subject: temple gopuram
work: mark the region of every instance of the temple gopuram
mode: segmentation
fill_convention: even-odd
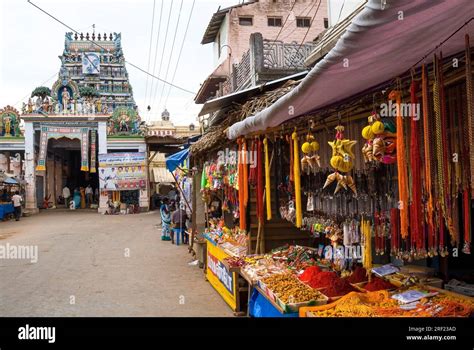
[[[16,171],[15,177],[23,181],[27,212],[36,212],[43,204],[55,207],[68,207],[68,203],[61,202],[63,186],[69,186],[72,196],[75,190],[90,185],[97,193],[97,205],[92,207],[103,213],[113,201],[125,202],[143,210],[149,210],[149,190],[145,123],[141,121],[129,81],[122,49],[120,33],[106,34],[97,33],[75,34],[70,32],[65,34],[64,50],[59,58],[61,62],[58,77],[51,87],[36,87],[28,100],[23,103],[21,113],[10,106],[0,109],[0,171],[11,174]],[[19,166],[13,166],[12,161],[18,160]],[[24,123],[20,124],[20,117]]]

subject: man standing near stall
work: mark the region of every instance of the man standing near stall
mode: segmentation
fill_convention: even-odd
[[[14,208],[15,220],[18,221],[19,221],[22,213],[22,204],[23,200],[19,193],[19,191],[16,191],[14,195],[12,197],[12,201]]]

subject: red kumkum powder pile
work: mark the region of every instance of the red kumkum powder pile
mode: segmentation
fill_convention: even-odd
[[[364,282],[368,281],[367,272],[365,268],[358,266],[357,266],[351,275],[345,278],[349,283],[354,283],[352,284]]]
[[[301,281],[316,289],[320,289],[322,288],[321,292],[329,297],[341,296],[355,290],[350,284],[347,280],[341,278],[334,272],[330,272],[322,271],[317,267],[312,266],[306,269],[303,274],[299,277]]]
[[[396,288],[394,285],[387,281],[377,277],[373,277],[371,281],[372,282],[367,283],[363,288],[367,290],[368,291],[376,291],[390,289]]]

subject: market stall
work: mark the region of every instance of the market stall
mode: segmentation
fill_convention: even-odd
[[[262,315],[262,310],[278,311],[281,315],[295,313],[302,307],[332,308],[338,300],[361,298],[361,304],[369,303],[373,291],[374,300],[391,307],[392,315],[414,316],[416,312],[403,313],[399,310],[425,310],[427,316],[469,316],[472,312],[471,298],[465,295],[444,293],[450,287],[469,296],[474,279],[472,245],[472,225],[474,194],[474,105],[471,44],[468,24],[473,21],[444,3],[417,7],[410,2],[393,3],[387,11],[376,10],[381,3],[372,1],[332,51],[296,87],[290,85],[284,94],[264,95],[227,110],[221,128],[212,129],[191,152],[196,167],[201,173],[201,191],[194,194],[202,198],[207,228],[212,220],[220,220],[222,232],[219,243],[239,253],[223,260],[228,272],[236,268],[249,285],[248,299],[252,315]],[[446,15],[452,11],[457,13],[446,20],[445,37],[422,41],[423,55],[417,50],[410,51],[409,60],[394,61],[391,46],[380,52],[372,49],[380,31],[388,31],[397,38],[389,44],[396,48],[434,24],[427,10]],[[404,30],[392,15],[398,7],[413,10],[405,23],[415,26],[420,19],[427,19],[417,30]],[[370,81],[360,78],[368,58],[384,70],[382,75],[377,68],[369,73]],[[339,66],[339,49],[354,58],[346,71]],[[243,241],[245,235],[247,252],[235,248],[238,237]],[[375,305],[366,316],[391,315],[387,310],[374,311]],[[410,272],[413,265],[425,270],[421,273]],[[296,242],[299,234],[307,236],[306,242]],[[285,223],[292,228],[285,233],[280,233]],[[340,89],[341,80],[354,78]],[[403,299],[405,292],[418,298]],[[262,298],[269,303],[258,307]],[[275,251],[276,244],[286,247]],[[362,22],[369,25],[357,30]],[[287,112],[295,106],[296,114]],[[230,138],[223,141],[222,134]]]
[[[13,215],[14,211],[13,203],[11,202],[11,198],[16,190],[20,191],[21,187],[19,182],[15,179],[4,174],[0,174],[0,220],[5,220],[8,216]]]

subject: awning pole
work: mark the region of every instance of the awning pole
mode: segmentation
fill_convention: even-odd
[[[185,196],[183,191],[181,187],[173,173],[171,173],[180,193],[181,193],[182,197],[184,200],[187,206],[191,213],[192,215],[193,211]]]

